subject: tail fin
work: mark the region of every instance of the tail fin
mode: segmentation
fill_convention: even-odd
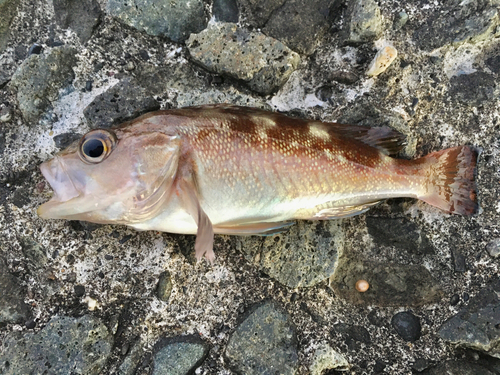
[[[477,200],[477,189],[475,181],[476,165],[478,153],[469,146],[460,146],[436,152],[430,154],[421,159],[428,165],[426,172],[427,180],[426,193],[418,198],[449,213],[453,213],[463,215],[471,215],[477,213],[479,208]]]

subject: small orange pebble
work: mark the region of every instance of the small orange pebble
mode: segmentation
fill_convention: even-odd
[[[355,285],[356,290],[360,292],[366,292],[369,288],[369,283],[365,280],[358,280]]]

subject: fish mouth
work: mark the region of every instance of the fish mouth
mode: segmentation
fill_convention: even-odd
[[[83,212],[84,207],[82,206],[80,201],[81,193],[77,188],[70,176],[67,172],[64,164],[58,156],[53,159],[43,163],[40,168],[42,174],[49,184],[54,192],[54,196],[47,202],[38,207],[37,214],[44,219],[53,219],[66,218],[72,214]],[[77,202],[80,202],[80,207],[78,207]]]

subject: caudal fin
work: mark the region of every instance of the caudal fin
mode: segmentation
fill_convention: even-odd
[[[478,212],[477,191],[475,179],[477,158],[478,154],[475,150],[468,146],[460,146],[436,152],[430,154],[421,159],[427,164],[426,171],[427,180],[426,193],[418,198],[449,213],[453,213],[463,215],[472,215]]]

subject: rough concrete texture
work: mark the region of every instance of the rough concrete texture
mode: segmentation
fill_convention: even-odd
[[[107,12],[127,25],[155,36],[164,36],[176,42],[182,42],[186,40],[191,33],[196,33],[202,30],[206,27],[207,21],[204,5],[201,0],[163,0],[159,1],[137,0],[109,0],[107,3]]]
[[[216,73],[223,74],[245,81],[251,89],[263,94],[269,94],[280,88],[288,79],[300,62],[300,56],[288,48],[279,41],[257,32],[251,32],[232,23],[220,23],[212,26],[198,34],[192,34],[186,43],[192,59],[208,70]]]
[[[166,338],[199,337],[208,350],[203,360],[183,350],[182,363],[194,363],[196,375],[229,375],[240,371],[226,360],[228,345],[247,319],[265,301],[273,300],[274,310],[296,328],[294,373],[304,375],[317,371],[341,372],[335,365],[338,354],[348,362],[349,374],[444,374],[500,374],[497,346],[497,300],[492,291],[498,291],[500,220],[500,171],[499,106],[500,46],[497,15],[498,0],[453,1],[375,1],[380,12],[379,39],[346,44],[354,1],[332,2],[326,32],[298,33],[311,42],[313,54],[304,55],[286,82],[272,94],[262,95],[264,83],[251,87],[242,79],[208,70],[194,62],[184,42],[175,43],[164,36],[149,35],[141,26],[128,25],[106,12],[83,45],[75,29],[58,24],[53,0],[19,0],[8,30],[9,39],[0,55],[0,244],[1,281],[16,294],[2,303],[2,309],[13,305],[20,318],[7,320],[0,329],[0,373],[27,373],[34,368],[56,374],[83,373],[150,375],[157,366],[156,352]],[[413,158],[448,147],[467,144],[480,148],[477,175],[481,212],[473,217],[450,216],[413,199],[393,199],[379,204],[364,215],[328,223],[303,222],[286,232],[265,238],[215,237],[216,264],[196,263],[193,255],[194,237],[150,232],[135,232],[124,227],[64,221],[44,221],[36,216],[36,207],[52,195],[37,166],[96,124],[86,113],[99,106],[104,120],[114,123],[147,110],[146,102],[162,109],[223,102],[282,111],[297,117],[392,127],[407,135],[408,144],[399,157]],[[296,2],[239,0],[239,28],[253,34]],[[364,75],[377,51],[389,44],[397,48],[397,57],[385,72],[373,79]],[[82,344],[94,328],[80,323],[84,316],[107,338],[102,349]],[[213,17],[221,5],[235,2],[203,0],[203,20],[222,27]],[[219,47],[223,65],[241,49],[233,41],[225,46],[212,39]],[[44,346],[44,355],[53,359],[37,363],[35,340],[50,336],[52,344]],[[270,322],[262,315],[253,317],[254,327],[268,327]],[[283,44],[295,35],[284,28],[276,39]],[[363,279],[371,286],[363,293],[354,289],[357,281]],[[9,84],[17,70],[25,72],[20,85]],[[53,331],[49,325],[63,318],[68,323]],[[109,9],[110,0],[97,0],[101,10]],[[253,342],[248,336],[238,343],[247,349]],[[284,351],[272,360],[288,364]],[[32,348],[24,358],[13,348]],[[262,50],[246,49],[255,58],[262,56]],[[36,98],[42,99],[41,108],[33,105]],[[94,348],[98,355],[90,357],[87,350]],[[79,340],[75,350],[66,344]],[[302,31],[310,27],[305,17]],[[273,372],[270,365],[261,372]],[[234,17],[234,7],[227,12]]]

